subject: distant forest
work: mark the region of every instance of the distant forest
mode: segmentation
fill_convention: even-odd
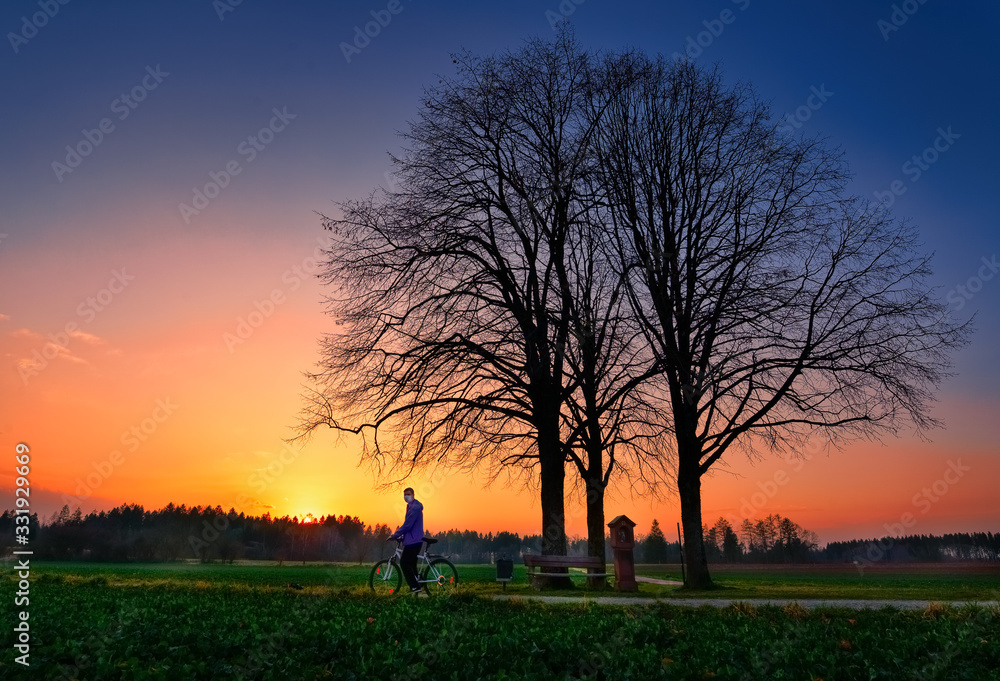
[[[394,528],[382,524],[370,525],[355,516],[324,516],[307,523],[296,517],[247,516],[232,509],[169,504],[161,510],[145,510],[141,505],[123,505],[111,510],[84,514],[67,506],[43,522],[34,514],[30,516],[30,543],[35,559],[110,561],[170,561],[195,558],[205,562],[250,559],[286,561],[330,561],[363,563],[387,555],[395,545],[384,542]],[[735,526],[723,517],[704,531],[709,560],[716,563],[801,562],[845,562],[866,565],[881,562],[968,560],[1000,561],[1000,533],[959,533],[940,536],[924,535],[832,542],[820,548],[814,533],[775,513],[757,520],[743,520]],[[541,553],[541,536],[507,532],[487,533],[454,529],[427,533],[439,541],[432,552],[443,554],[457,562],[490,563],[501,557],[517,558],[526,553]],[[678,563],[680,558],[679,543],[668,539],[655,519],[648,532],[636,534],[636,561],[642,563]],[[6,557],[14,547],[14,511],[4,511],[0,518],[0,549]],[[587,554],[587,539],[569,540],[569,555]]]

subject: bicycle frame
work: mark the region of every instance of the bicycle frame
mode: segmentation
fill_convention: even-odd
[[[418,553],[417,557],[418,575],[421,571],[421,566],[420,561],[422,560],[428,571],[428,576],[434,575],[433,579],[422,580],[418,577],[416,581],[421,584],[426,583],[437,583],[441,580],[442,576],[435,567],[431,565],[428,555],[428,550],[422,542],[421,547],[424,553]],[[401,570],[402,568],[400,561],[403,550],[403,542],[397,539],[397,546],[393,555],[389,558],[390,564]],[[382,580],[390,579],[388,570]],[[430,556],[435,558],[440,556]]]

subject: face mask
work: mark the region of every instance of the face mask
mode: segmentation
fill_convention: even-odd
[[[414,498],[412,495],[404,495],[404,500],[408,503],[412,502]]]

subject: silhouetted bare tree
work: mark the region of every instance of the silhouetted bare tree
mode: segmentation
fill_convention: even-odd
[[[586,499],[589,555],[603,558],[605,551],[605,492],[613,474],[620,470],[641,495],[653,494],[670,483],[662,479],[664,422],[655,413],[659,400],[649,399],[649,380],[660,370],[630,309],[624,281],[607,257],[613,244],[603,219],[603,210],[594,208],[573,225],[568,240],[567,286],[571,294],[567,302],[571,334],[567,344],[565,369],[575,389],[568,394],[563,415],[569,461],[576,467]],[[592,187],[589,196],[600,197],[600,187]]]
[[[565,462],[573,461],[585,483],[592,554],[604,557],[604,492],[620,450],[629,450],[637,460],[656,449],[641,444],[650,439],[655,421],[624,414],[643,402],[633,389],[655,371],[655,362],[628,310],[621,282],[603,261],[605,230],[595,228],[596,195],[587,181],[596,160],[591,148],[596,123],[589,118],[592,56],[582,53],[566,31],[552,42],[532,41],[517,53],[488,58],[458,57],[459,76],[426,93],[418,119],[404,136],[410,147],[396,162],[398,187],[363,201],[340,204],[342,217],[324,219],[334,238],[322,279],[339,290],[329,300],[329,312],[345,326],[322,339],[320,369],[309,376],[311,388],[298,430],[305,436],[321,426],[367,435],[365,456],[379,474],[405,478],[415,467],[430,464],[489,470],[490,480],[510,471],[540,488],[544,554],[565,554]]]
[[[339,292],[329,298],[329,312],[344,324],[343,331],[323,337],[321,360],[299,428],[304,437],[320,426],[369,435],[364,456],[379,471],[402,477],[427,463],[487,469],[492,479],[515,470],[540,487],[544,553],[565,553],[565,461],[573,461],[587,494],[590,552],[603,555],[603,494],[622,449],[640,476],[652,461],[665,470],[661,436],[669,432],[692,585],[709,586],[701,514],[701,478],[731,447],[755,457],[762,450],[794,450],[817,432],[836,445],[852,439],[881,437],[911,423],[919,434],[935,424],[927,405],[948,367],[948,352],[967,341],[968,327],[951,323],[927,286],[928,258],[919,252],[915,230],[845,192],[847,172],[839,153],[817,140],[783,137],[749,86],[724,87],[720,74],[684,61],[668,64],[631,51],[599,60],[580,51],[565,31],[552,42],[533,41],[515,55],[458,58],[459,76],[427,92],[418,120],[405,136],[411,147],[397,160],[399,189],[341,205],[342,216],[324,221],[335,234],[323,278]]]
[[[928,257],[919,252],[916,232],[880,208],[845,195],[847,173],[839,153],[817,140],[782,136],[749,85],[724,86],[721,75],[684,61],[669,63],[632,52],[606,59],[607,77],[630,85],[601,91],[607,98],[593,106],[601,176],[623,276],[635,316],[663,369],[667,417],[674,436],[689,586],[711,585],[702,539],[701,477],[734,446],[751,455],[762,450],[794,450],[816,432],[836,444],[855,438],[876,438],[910,424],[919,433],[936,424],[927,407],[935,387],[947,373],[949,351],[967,341],[968,327],[951,323],[927,284]]]

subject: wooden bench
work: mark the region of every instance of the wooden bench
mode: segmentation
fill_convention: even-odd
[[[615,576],[611,573],[598,573],[594,571],[603,568],[601,559],[597,557],[583,556],[574,557],[525,554],[523,559],[527,572],[529,583],[534,585],[546,578],[556,578],[572,576],[586,576],[588,579]],[[576,575],[568,572],[535,572],[539,568],[569,568],[571,567],[587,569],[587,573],[583,575]]]

